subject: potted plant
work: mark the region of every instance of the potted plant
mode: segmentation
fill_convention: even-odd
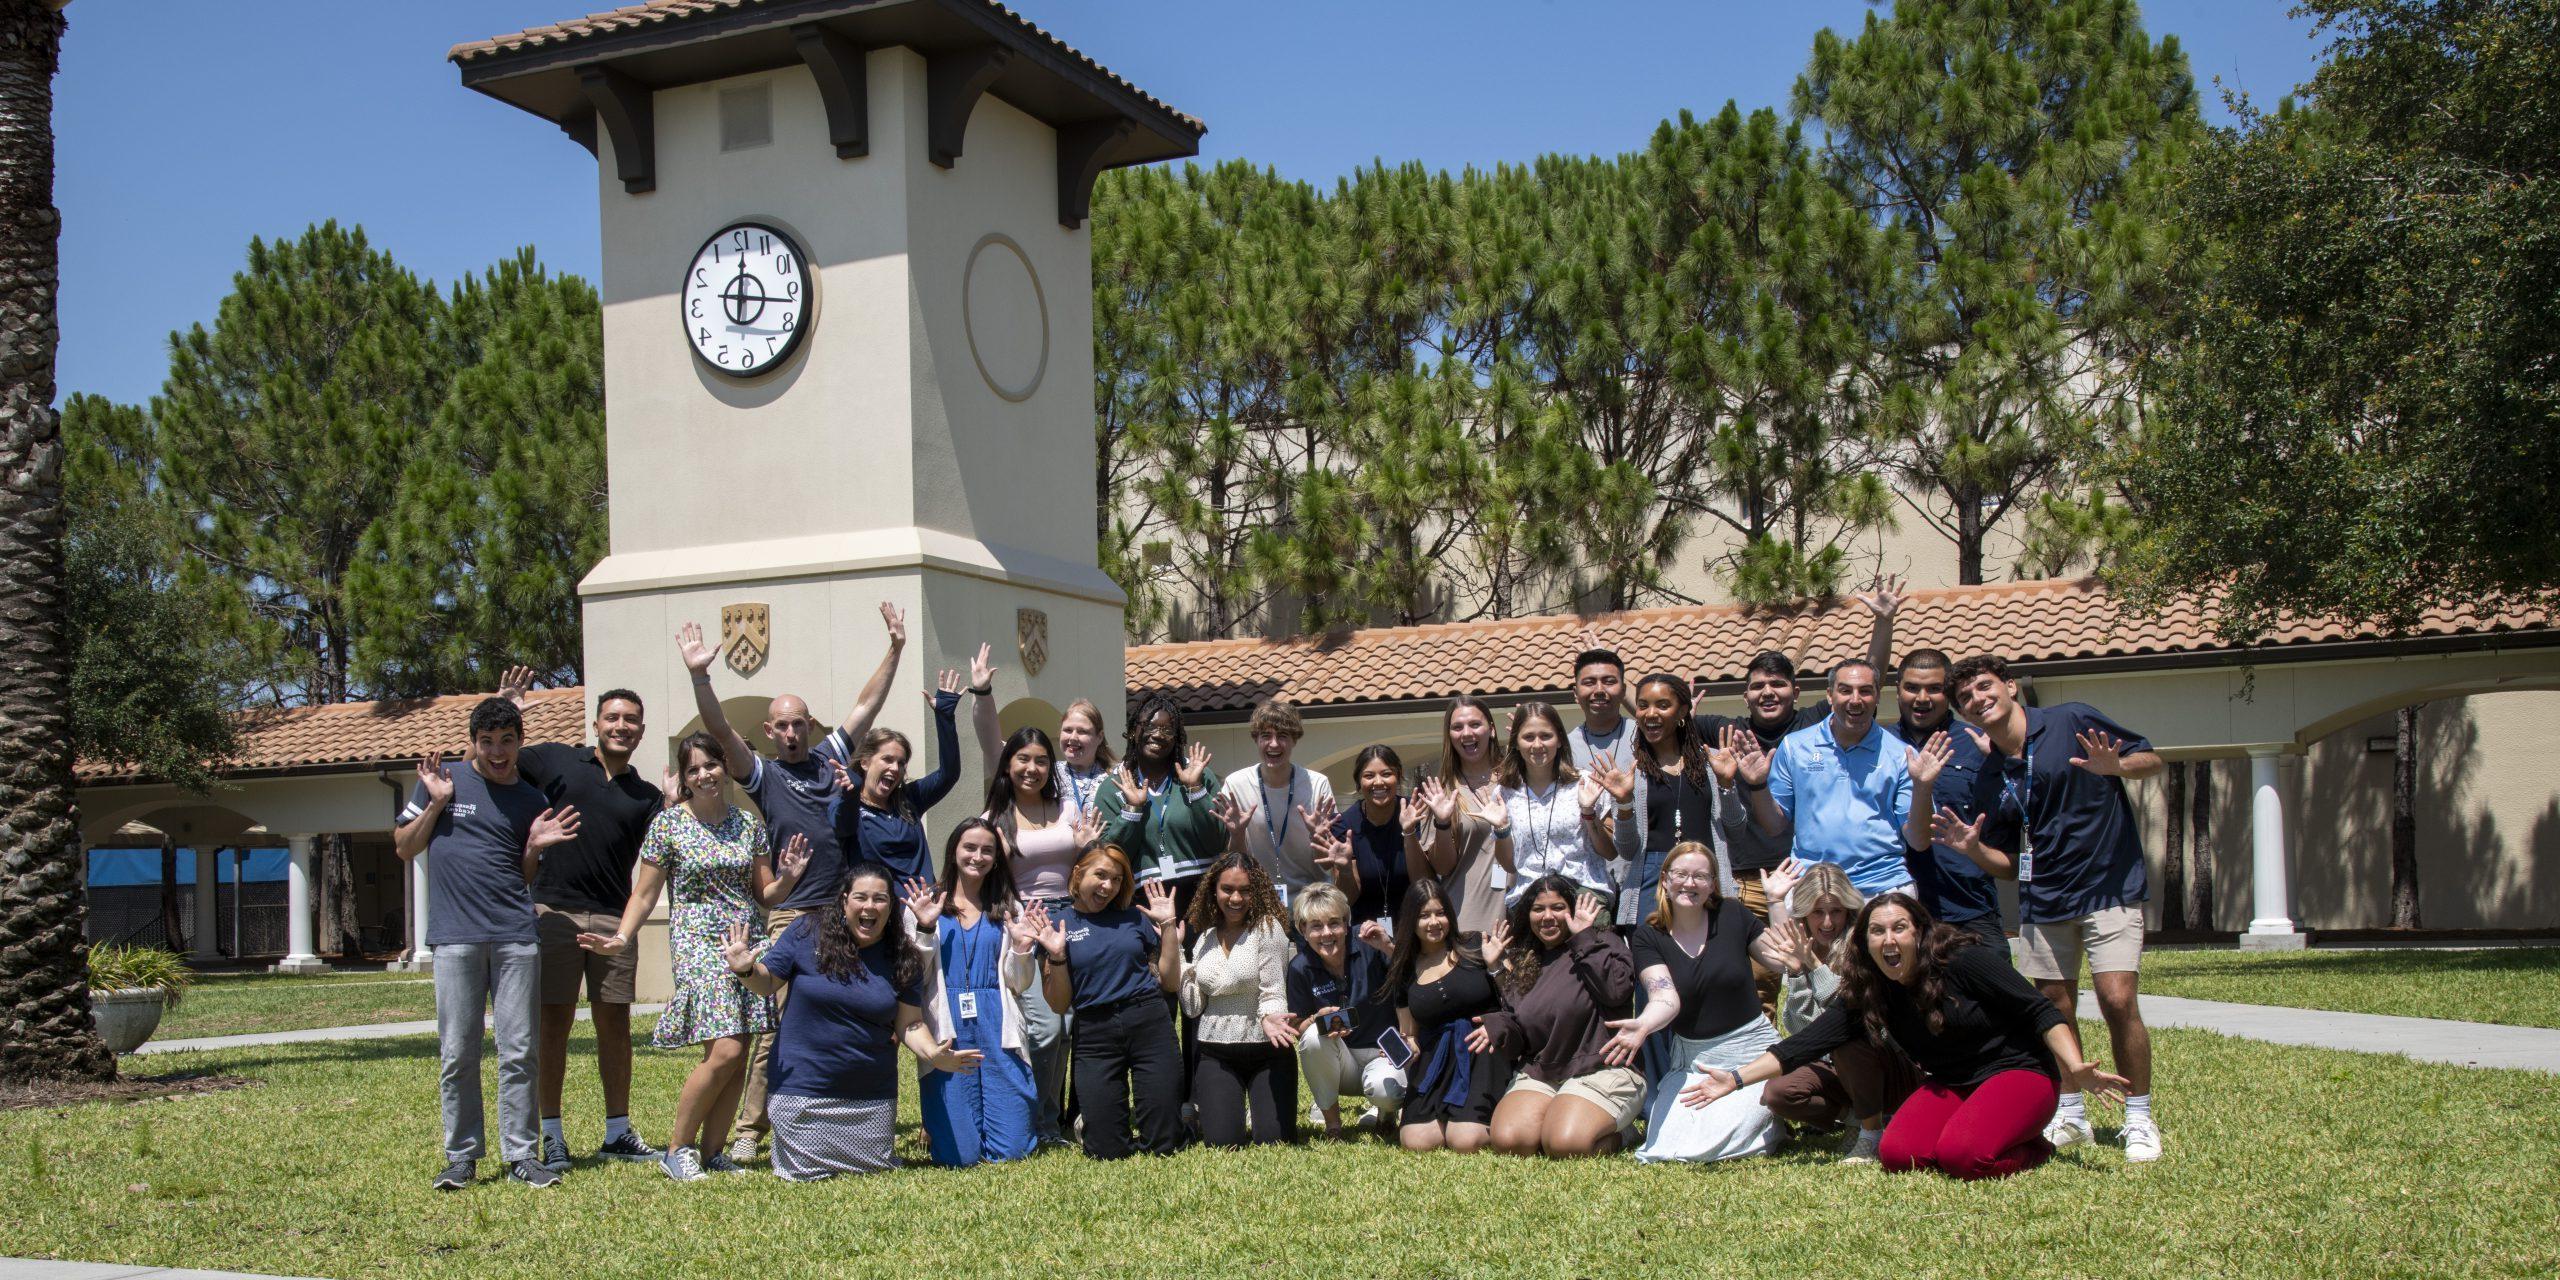
[[[105,944],[91,947],[88,954],[90,1001],[98,1031],[112,1052],[126,1055],[147,1041],[159,1023],[166,1007],[177,1003],[184,988],[193,980],[193,973],[176,953],[157,947]]]

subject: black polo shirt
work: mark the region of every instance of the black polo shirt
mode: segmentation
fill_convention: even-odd
[[[2010,843],[1993,843],[2028,862],[2018,874],[2022,923],[2052,923],[2076,919],[2108,907],[2141,903],[2148,899],[2147,872],[2132,809],[2122,778],[2093,773],[2070,762],[2079,754],[2078,735],[2085,730],[2102,730],[2118,740],[2121,754],[2151,751],[2151,743],[2083,703],[2027,708],[2024,759],[2007,756],[1994,745],[1975,785],[1975,807],[1993,814],[1997,825],[2024,824],[2025,836],[2003,833]]]
[[[1991,877],[1969,858],[1952,847],[1939,842],[1924,854],[1905,849],[1905,861],[1922,901],[1939,921],[1957,923],[1998,916],[1998,890]],[[1951,717],[1938,726],[1924,730],[1904,719],[1885,726],[1908,746],[1917,751],[1938,731],[1947,733],[1953,752],[1933,787],[1932,806],[1947,809],[1969,821],[1982,811],[1977,807],[1977,783],[1986,759],[1973,731]]]
[[[1813,706],[1799,706],[1792,717],[1780,720],[1774,728],[1761,726],[1748,715],[1737,717],[1703,713],[1693,716],[1693,728],[1708,745],[1719,743],[1725,725],[1738,725],[1755,735],[1764,753],[1773,757],[1786,735],[1821,723],[1830,715],[1827,701],[1817,697]],[[1738,828],[1728,829],[1728,855],[1731,867],[1735,872],[1764,872],[1781,864],[1792,853],[1792,832],[1772,838],[1746,817]]]
[[[540,789],[553,807],[575,807],[580,820],[578,837],[550,848],[543,856],[533,889],[535,903],[563,910],[620,914],[628,904],[634,867],[643,836],[664,802],[660,786],[643,778],[636,768],[627,768],[617,777],[607,778],[595,747],[545,742],[523,748],[517,760],[524,779]]]

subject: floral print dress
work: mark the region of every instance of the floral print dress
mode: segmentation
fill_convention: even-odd
[[[653,1042],[659,1048],[676,1048],[724,1037],[772,1032],[777,1024],[771,999],[755,994],[729,970],[722,952],[733,927],[744,924],[753,938],[763,938],[765,913],[753,894],[752,867],[766,844],[765,826],[757,817],[734,805],[715,825],[706,826],[687,805],[677,804],[660,811],[648,827],[638,856],[643,862],[663,868],[669,881],[669,935],[674,991],[657,1024]]]

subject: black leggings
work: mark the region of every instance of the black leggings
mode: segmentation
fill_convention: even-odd
[[[1115,1160],[1138,1150],[1161,1155],[1174,1154],[1183,1144],[1181,1109],[1185,1097],[1178,1048],[1161,999],[1150,993],[1111,1005],[1077,1010],[1071,1072],[1083,1122],[1082,1144],[1087,1156]],[[1130,1133],[1131,1095],[1134,1089],[1137,1142],[1133,1149]]]
[[[1297,1139],[1297,1073],[1295,1052],[1257,1041],[1246,1043],[1199,1043],[1192,1089],[1199,1131],[1205,1143],[1223,1147],[1240,1147],[1247,1142],[1249,1109],[1251,1142],[1257,1144],[1293,1142]]]

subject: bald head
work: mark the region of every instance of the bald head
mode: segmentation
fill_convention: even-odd
[[[777,755],[783,762],[796,764],[807,758],[821,732],[804,699],[796,695],[785,694],[774,697],[769,703],[767,717],[763,725],[764,733],[773,744]]]

